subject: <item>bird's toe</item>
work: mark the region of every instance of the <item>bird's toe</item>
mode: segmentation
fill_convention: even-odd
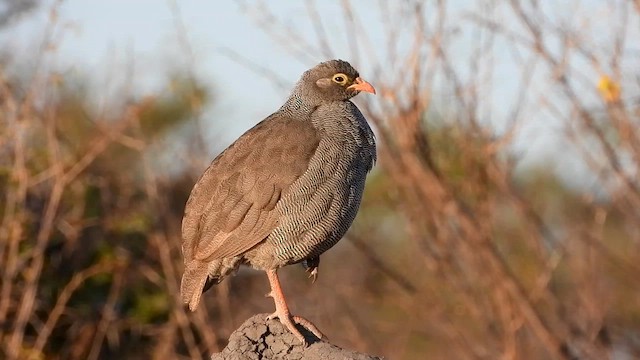
[[[312,280],[312,284],[316,282],[318,275],[318,269],[316,266],[309,271],[309,278],[313,279]]]
[[[300,316],[292,316],[292,320],[296,323],[303,326],[304,327],[309,331],[315,335],[318,339],[326,339],[326,338],[320,330],[312,323],[308,320]]]
[[[279,316],[277,312],[275,312],[271,314],[266,317],[266,321],[268,321],[279,318]]]

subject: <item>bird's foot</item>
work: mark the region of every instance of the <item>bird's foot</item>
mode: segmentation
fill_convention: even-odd
[[[308,273],[309,271],[309,278],[312,279],[312,285],[317,280],[318,274],[318,267],[314,267],[306,270]]]
[[[317,257],[309,258],[302,261],[302,265],[305,269],[305,271],[309,273],[309,278],[313,279],[312,280],[312,285],[316,281],[319,273],[318,268],[319,270],[319,265],[320,259],[318,255]]]
[[[308,320],[302,317],[298,316],[293,316],[289,314],[281,314],[277,311],[266,317],[266,320],[272,320],[277,318],[295,337],[299,339],[305,348],[308,344],[306,340],[300,331],[296,328],[295,324],[299,324],[315,335],[319,339],[323,339],[324,335],[320,332],[318,328]]]
[[[267,295],[268,296],[273,297],[276,309],[274,313],[268,316],[267,320],[278,318],[283,325],[297,338],[298,338],[305,348],[308,344],[304,337],[298,329],[296,328],[295,323],[302,325],[320,339],[324,338],[322,334],[310,321],[298,316],[292,316],[286,303],[277,274],[277,269],[271,269],[266,271],[268,277],[270,282],[271,290]]]

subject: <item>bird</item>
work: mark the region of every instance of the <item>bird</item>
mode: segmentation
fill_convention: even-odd
[[[283,105],[276,111],[247,131],[215,158],[195,184],[186,203],[182,226],[182,250],[185,268],[180,287],[182,300],[191,311],[195,311],[205,290],[237,271],[241,264],[266,272],[272,290],[266,295],[273,298],[276,310],[266,320],[277,319],[306,346],[308,342],[294,324],[300,324],[322,340],[323,335],[311,322],[302,317],[292,315],[286,302],[277,273],[278,268],[301,262],[315,282],[320,255],[333,246],[342,238],[354,220],[362,199],[366,177],[376,162],[375,136],[366,119],[351,99],[361,92],[376,94],[375,88],[361,77],[358,71],[346,61],[336,59],[323,62],[304,72]]]

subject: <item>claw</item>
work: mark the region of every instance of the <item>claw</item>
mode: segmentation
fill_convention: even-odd
[[[314,257],[314,258],[310,258],[306,259],[302,262],[302,264],[305,269],[305,271],[309,273],[309,278],[313,279],[312,280],[312,284],[316,282],[319,272],[318,270],[319,268],[320,257]]]
[[[312,284],[314,284],[316,282],[318,275],[318,268],[316,267],[311,268],[307,269],[307,272],[309,272],[309,278],[313,279],[312,280]]]
[[[266,317],[267,322],[268,321],[278,318],[278,316],[277,312],[275,312],[271,314]]]

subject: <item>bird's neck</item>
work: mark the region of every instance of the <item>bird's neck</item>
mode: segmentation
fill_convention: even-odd
[[[305,98],[294,93],[289,97],[285,103],[279,110],[286,113],[294,117],[303,119],[311,115],[315,111],[319,104],[306,100]]]

